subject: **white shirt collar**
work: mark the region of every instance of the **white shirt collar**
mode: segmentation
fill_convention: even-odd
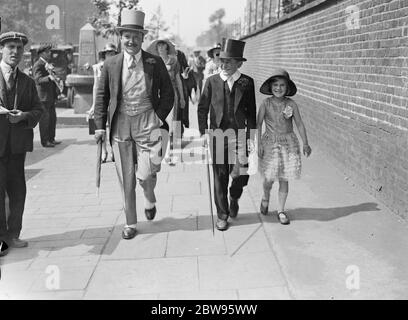
[[[1,70],[3,74],[3,75],[8,77],[10,71],[13,72],[13,71],[15,72],[17,71],[17,67],[14,68],[14,71],[11,67],[11,66],[6,63],[2,60],[1,59],[0,66]]]
[[[131,55],[124,50],[124,58],[128,67],[129,66],[131,65]],[[134,55],[135,59],[135,63],[137,64],[141,58],[141,50],[136,54]]]
[[[228,76],[222,71],[221,70],[220,76],[224,82],[225,81],[232,82],[232,84],[240,78],[241,74],[239,70],[237,70],[232,76]]]

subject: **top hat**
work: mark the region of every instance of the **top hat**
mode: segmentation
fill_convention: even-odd
[[[138,31],[144,33],[142,34],[147,34],[148,32],[149,31],[144,29],[144,22],[145,14],[143,11],[132,9],[123,9],[121,16],[121,25],[115,28],[119,31],[119,32],[128,30],[129,31]]]
[[[41,44],[37,51],[38,55],[39,54],[48,50],[51,50],[52,49],[52,45],[50,44]]]
[[[221,50],[221,44],[219,43],[218,42],[215,46],[207,51],[207,55],[211,58],[214,58],[214,53],[213,55],[214,50],[219,49]]]
[[[271,88],[270,83],[277,78],[283,78],[287,80],[288,86],[286,94],[286,96],[292,96],[296,94],[297,90],[295,83],[291,80],[289,75],[287,71],[283,69],[279,68],[277,69],[276,69],[272,72],[272,76],[267,79],[261,86],[260,88],[260,92],[267,95],[273,95]]]
[[[118,51],[116,45],[112,43],[108,43],[104,46],[103,50],[101,50],[102,52],[113,51],[117,53]]]
[[[18,32],[10,31],[11,32],[7,32],[0,35],[0,45],[2,45],[8,41],[14,41],[18,40],[22,41],[22,42],[24,46],[28,43],[28,39],[26,35],[22,33]]]
[[[146,51],[150,53],[155,55],[159,55],[157,48],[157,44],[161,42],[163,42],[167,44],[169,49],[167,54],[174,55],[176,54],[175,46],[174,43],[169,40],[170,39],[163,38],[161,39],[157,39],[152,42],[149,46]]]
[[[245,45],[245,42],[243,41],[231,39],[225,39],[224,37],[220,54],[220,58],[232,58],[241,61],[247,61],[247,59],[243,57],[243,53]]]

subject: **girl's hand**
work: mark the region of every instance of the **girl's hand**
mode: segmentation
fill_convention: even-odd
[[[304,145],[303,148],[303,154],[307,157],[309,157],[312,151],[311,147],[308,145]]]
[[[259,143],[258,148],[258,154],[259,158],[263,158],[264,153],[264,149],[261,143],[260,145]]]
[[[191,70],[191,69],[190,67],[186,67],[183,71],[182,74],[181,74],[184,79],[188,79],[188,76]]]

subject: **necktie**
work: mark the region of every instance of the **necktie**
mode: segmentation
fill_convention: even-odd
[[[128,67],[129,71],[132,72],[133,72],[136,66],[135,58],[136,57],[132,55],[129,57],[131,57],[130,61],[131,61],[130,65]]]
[[[8,89],[12,89],[13,88],[15,84],[15,80],[16,70],[12,70],[11,67],[8,72],[8,76],[7,83]]]

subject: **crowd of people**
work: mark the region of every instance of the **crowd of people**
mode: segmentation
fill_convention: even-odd
[[[119,27],[121,53],[114,44],[108,44],[99,54],[99,62],[93,66],[94,74],[93,102],[90,113],[95,125],[95,140],[103,145],[103,162],[108,158],[108,142],[110,146],[110,156],[115,164],[123,198],[126,223],[121,234],[124,239],[132,239],[137,235],[136,184],[141,184],[144,196],[144,212],[147,220],[153,220],[157,214],[155,189],[162,162],[175,166],[178,161],[174,156],[174,149],[179,148],[185,128],[189,126],[189,103],[197,102],[198,129],[211,155],[214,185],[214,198],[217,214],[216,228],[221,231],[227,230],[230,218],[238,218],[239,200],[249,179],[248,158],[250,153],[257,152],[259,159],[259,170],[263,179],[263,195],[260,201],[260,214],[268,214],[271,188],[274,182],[279,182],[277,217],[282,224],[289,224],[290,220],[285,208],[289,188],[287,181],[301,177],[301,155],[309,156],[311,151],[298,106],[290,97],[296,94],[297,87],[285,69],[276,69],[259,89],[262,94],[269,96],[260,103],[257,114],[254,79],[238,71],[246,60],[244,56],[245,41],[225,39],[207,51],[208,62],[201,55],[200,50],[195,50],[189,60],[170,39],[157,39],[145,50],[141,49],[147,31],[144,27],[144,11],[124,9]],[[40,58],[33,69],[33,80],[17,68],[28,40],[26,35],[16,32],[7,32],[0,35],[1,60],[0,67],[0,255],[5,255],[10,247],[26,247],[28,243],[20,238],[26,191],[24,168],[26,153],[33,150],[33,129],[39,122],[42,147],[51,148],[61,142],[55,140],[55,80],[48,67],[50,47],[44,46],[39,49]],[[301,151],[300,143],[293,129],[294,123],[297,127],[303,146]]]

